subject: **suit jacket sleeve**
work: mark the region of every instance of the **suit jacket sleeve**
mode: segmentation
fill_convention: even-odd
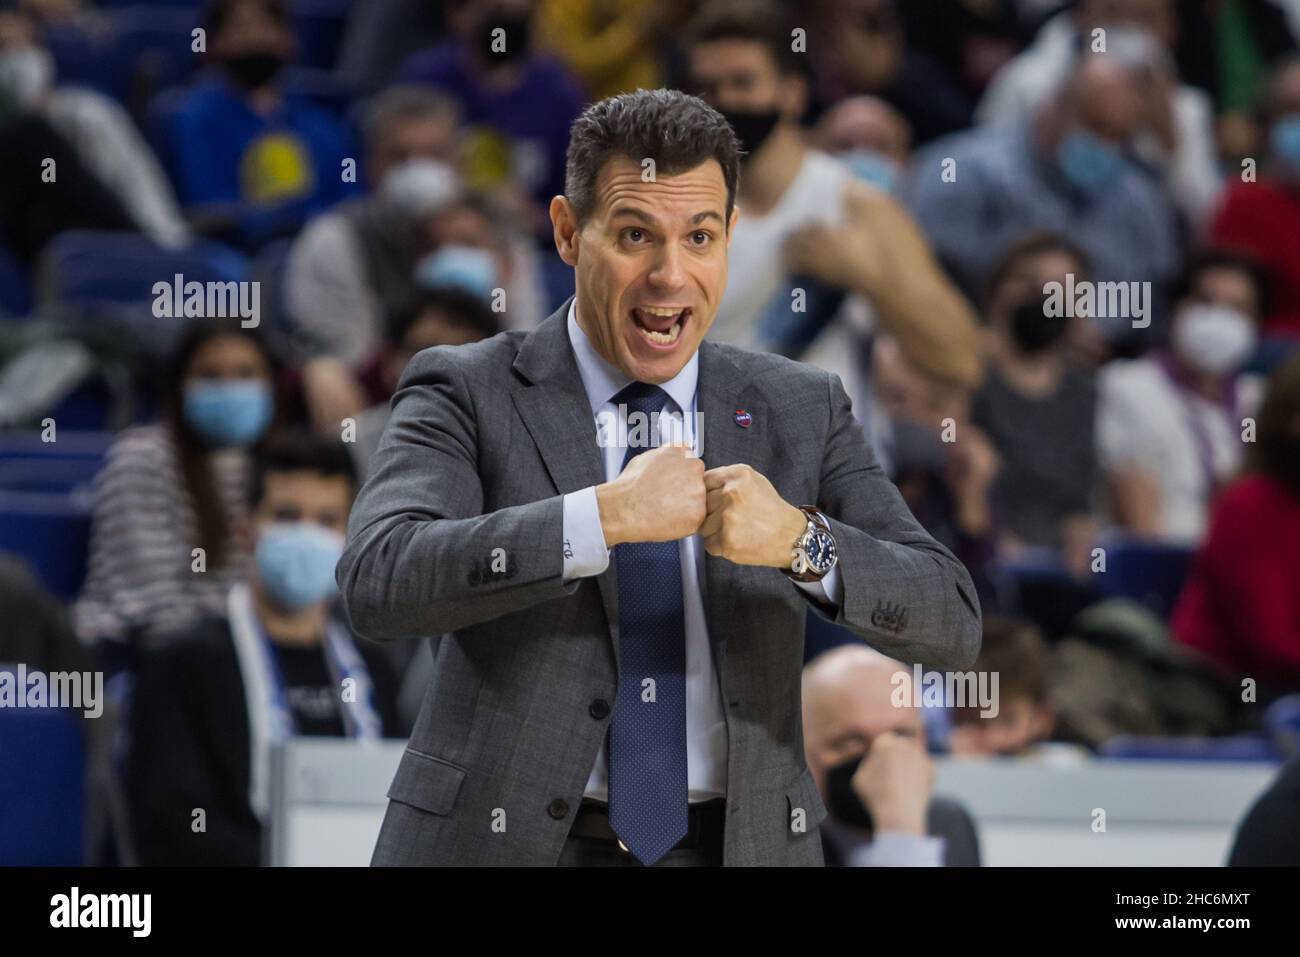
[[[830,520],[838,552],[844,594],[833,620],[861,637],[883,654],[908,664],[917,663],[940,670],[964,670],[973,666],[981,644],[981,618],[978,600],[970,575],[960,561],[920,526],[872,454],[860,424],[853,418],[850,401],[837,375],[828,377],[830,424],[823,462],[818,505]]]
[[[479,422],[462,367],[447,349],[436,348],[422,351],[409,365],[394,396],[392,416],[374,458],[372,473],[356,499],[349,521],[348,543],[336,573],[347,615],[356,633],[377,641],[433,635],[454,631],[572,593],[582,581],[563,582],[563,495],[483,513],[484,497],[478,470]]]

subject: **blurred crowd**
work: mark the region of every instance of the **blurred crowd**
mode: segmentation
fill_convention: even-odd
[[[980,669],[1002,675],[997,718],[948,702],[911,712],[890,706],[892,664],[820,619],[810,618],[804,718],[809,764],[843,831],[826,844],[837,863],[976,863],[979,850],[961,806],[930,795],[929,752],[1056,757],[1169,735],[1261,741],[1270,712],[1300,692],[1300,23],[1295,0],[366,0],[6,1],[0,3],[0,424],[14,435],[98,433],[104,444],[58,473],[30,463],[58,455],[59,439],[0,449],[1,660],[44,668],[101,667],[116,677],[117,726],[96,743],[96,784],[116,860],[257,862],[266,810],[269,746],[282,735],[404,736],[433,666],[427,647],[375,647],[353,636],[334,608],[334,574],[352,497],[365,476],[407,361],[419,350],[532,329],[573,294],[572,274],[554,252],[547,205],[564,187],[568,128],[588,102],[641,87],[673,86],[699,95],[728,118],[744,148],[727,289],[710,337],[816,364],[842,378],[878,459],[920,521],[972,570],[987,619]],[[254,317],[158,310],[175,283],[258,283]],[[861,840],[870,830],[942,836],[943,841]],[[195,840],[189,809],[205,807],[211,840]]]

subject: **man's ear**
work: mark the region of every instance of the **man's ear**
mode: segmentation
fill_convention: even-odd
[[[552,222],[554,242],[558,253],[563,261],[571,267],[576,267],[578,255],[579,231],[576,216],[572,206],[564,195],[555,195],[549,204],[549,214]]]
[[[727,245],[729,249],[735,233],[735,228],[738,221],[740,211],[738,206],[733,206],[732,212],[730,218],[727,229]]]

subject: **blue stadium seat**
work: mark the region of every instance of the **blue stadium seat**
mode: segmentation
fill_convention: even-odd
[[[99,460],[77,457],[23,458],[7,459],[0,457],[0,491],[43,492],[76,496],[91,495],[94,478],[102,465]]]
[[[61,26],[56,24],[45,28],[45,40],[56,65],[56,74],[60,84],[90,88],[118,100],[124,100],[128,85],[128,65],[114,31],[106,31],[101,35],[92,35],[77,25]]]
[[[66,458],[102,461],[115,437],[112,432],[89,432],[65,430],[60,426],[55,442],[43,442],[40,430],[29,430],[0,432],[0,460],[9,460],[17,458],[33,458],[45,460],[56,458]]]
[[[153,284],[161,280],[170,282],[174,274],[181,273],[186,281],[242,281],[248,279],[248,262],[240,253],[214,242],[197,242],[178,250],[163,249],[138,234],[97,231],[67,231],[49,242],[42,256],[41,294],[56,303],[104,303],[135,304],[153,302]]]
[[[152,92],[183,83],[201,62],[192,51],[192,32],[201,22],[197,11],[179,3],[161,4],[155,2],[148,5],[131,5],[123,7],[114,14],[113,23],[119,48],[130,78]]]
[[[1127,540],[1105,542],[1106,572],[1095,576],[1100,593],[1109,598],[1128,598],[1141,602],[1166,621],[1173,609],[1187,576],[1194,553],[1193,549],[1159,543]]]
[[[335,66],[350,5],[349,0],[294,0],[290,7],[298,44],[298,62],[304,66],[319,69],[331,69]]]
[[[75,598],[84,580],[87,566],[92,515],[91,503],[70,494],[0,490],[0,549],[15,553],[29,562],[46,588],[57,597],[65,601]]]
[[[84,862],[85,786],[86,747],[80,712],[51,708],[0,708],[0,866],[77,866]]]
[[[1278,762],[1283,758],[1266,736],[1252,734],[1244,734],[1227,737],[1208,738],[1202,737],[1155,737],[1124,735],[1113,737],[1098,749],[1102,757],[1114,759],[1142,760],[1217,761],[1253,762]]]
[[[6,247],[0,245],[0,319],[24,319],[30,314],[32,306],[32,292],[25,268],[16,260]]]

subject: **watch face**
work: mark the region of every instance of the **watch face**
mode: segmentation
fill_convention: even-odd
[[[820,572],[828,569],[835,559],[836,551],[834,539],[824,531],[817,531],[811,538],[805,549],[809,563],[816,571]]]

